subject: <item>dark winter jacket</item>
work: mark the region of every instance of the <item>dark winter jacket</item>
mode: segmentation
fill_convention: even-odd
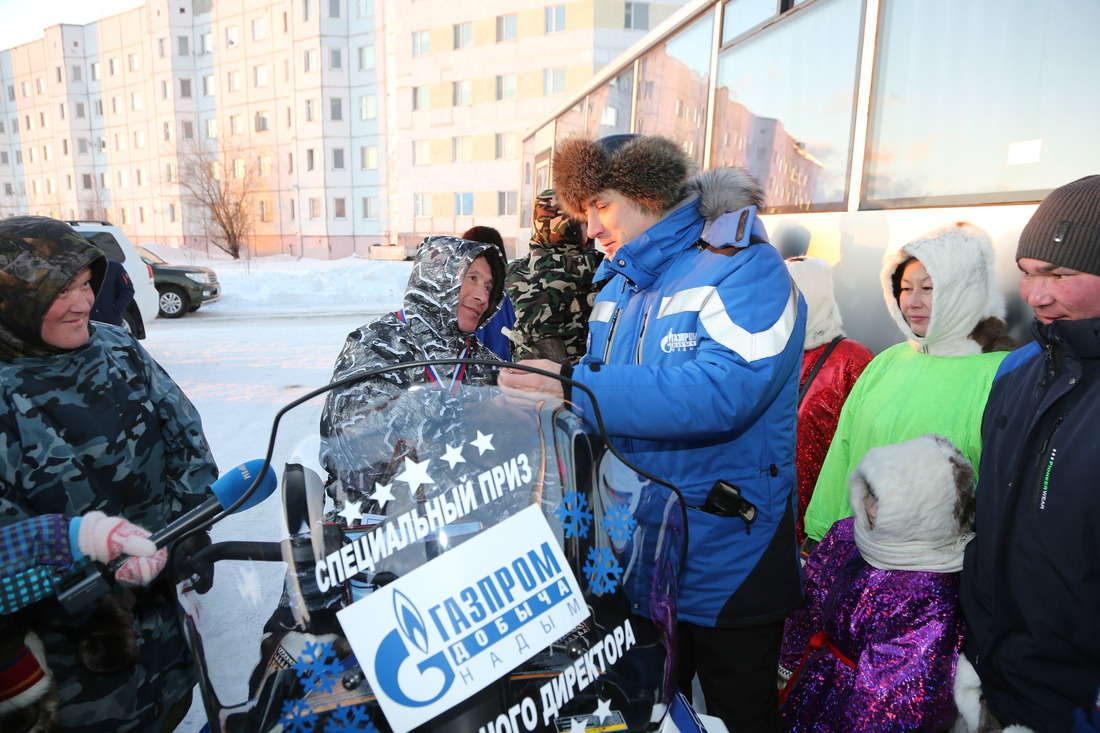
[[[977,493],[976,539],[967,547],[960,598],[971,633],[966,652],[977,670],[992,710],[1004,724],[1021,723],[1041,732],[1069,730],[1072,709],[1091,704],[1100,681],[1100,491],[1096,482],[1100,467],[1100,318],[1032,325],[1037,341],[1006,357],[992,387],[982,423],[983,448]]]
[[[121,263],[108,259],[106,276],[98,293],[90,315],[91,320],[103,322],[119,326],[124,326],[123,314],[134,297],[134,286]]]
[[[771,245],[751,203],[755,183],[738,169],[705,172],[688,183],[688,198],[602,263],[595,280],[610,278],[597,296],[590,320],[590,349],[572,376],[595,393],[605,425],[625,455],[642,468],[675,484],[684,493],[689,508],[689,546],[677,604],[678,619],[704,626],[749,626],[781,620],[801,602],[792,495],[795,484],[796,402],[807,310],[777,250]],[[704,509],[708,495],[718,479],[734,485],[757,510],[750,528],[740,516],[720,516]],[[588,421],[592,406],[583,390],[571,393]]]
[[[404,456],[414,454],[420,444],[437,442],[446,436],[436,431],[457,427],[460,423],[455,413],[458,401],[450,397],[463,383],[486,384],[496,373],[487,366],[471,365],[433,369],[401,370],[336,388],[328,393],[321,419],[321,462],[331,478],[339,478],[343,487],[331,488],[339,510],[346,501],[369,497],[386,467],[397,467]],[[377,368],[420,360],[468,358],[496,361],[500,360],[472,334],[458,330],[458,301],[463,276],[473,260],[484,253],[490,265],[494,282],[489,304],[478,325],[482,327],[498,309],[503,296],[504,262],[495,245],[442,236],[428,238],[419,248],[404,297],[402,311],[382,317],[351,332],[335,365],[332,382]],[[385,412],[387,423],[380,426],[376,407],[387,404],[412,384],[430,386],[416,414],[394,415],[392,409]],[[371,455],[362,454],[366,445],[377,452]],[[434,426],[425,434],[425,425]]]
[[[589,316],[598,289],[593,283],[593,277],[603,257],[590,240],[582,237],[580,225],[561,212],[552,190],[542,192],[536,199],[532,234],[527,257],[508,263],[507,292],[516,309],[515,335],[521,341],[513,349],[514,359],[547,358],[558,361],[567,359],[575,365],[586,352]]]
[[[153,532],[205,499],[217,473],[196,409],[174,382],[128,333],[110,326],[91,324],[89,342],[72,350],[46,354],[36,333],[53,298],[85,268],[104,260],[100,252],[59,222],[46,223],[26,236],[0,234],[0,257],[5,287],[0,288],[0,342],[5,353],[0,372],[0,525],[11,525],[46,513],[77,517],[93,510],[121,516]],[[68,616],[55,601],[44,601],[22,618],[39,633],[59,687],[63,728],[93,732],[159,730],[164,713],[196,682],[191,658],[178,627],[174,594],[166,581],[158,579],[150,588],[127,591],[140,660],[122,673],[103,676],[86,671],[77,660],[76,643],[86,635],[88,619]]]

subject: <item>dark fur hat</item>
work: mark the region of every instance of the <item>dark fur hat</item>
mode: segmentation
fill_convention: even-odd
[[[661,215],[682,200],[686,183],[694,165],[679,143],[664,137],[639,135],[628,139],[616,139],[614,145],[605,145],[600,141],[579,137],[568,138],[558,145],[553,158],[553,175],[556,194],[563,210],[573,219],[584,220],[588,203],[603,190],[613,189],[647,211]]]

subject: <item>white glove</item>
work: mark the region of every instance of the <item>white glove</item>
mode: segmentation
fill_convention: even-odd
[[[149,538],[149,532],[121,517],[109,516],[96,510],[83,516],[78,531],[78,546],[82,553],[97,562],[107,563],[123,555],[130,556],[115,573],[115,579],[127,586],[144,586],[149,584],[163,568],[167,559],[167,549],[158,550]]]

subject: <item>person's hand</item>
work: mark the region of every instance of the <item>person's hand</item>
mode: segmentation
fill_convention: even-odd
[[[115,579],[127,586],[144,586],[149,584],[163,568],[167,559],[167,552],[164,548],[158,551],[154,543],[148,539],[150,532],[120,517],[106,515],[102,512],[94,511],[81,517],[77,540],[80,551],[95,562],[108,563],[123,555],[130,556],[115,573]]]
[[[508,390],[527,392],[536,392],[557,397],[564,397],[562,384],[559,380],[532,372],[510,368],[503,368],[498,377],[497,383],[507,394]],[[562,364],[544,359],[534,359],[519,361],[520,365],[541,369],[556,374],[560,374]]]

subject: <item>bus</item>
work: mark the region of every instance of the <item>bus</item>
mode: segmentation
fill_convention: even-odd
[[[1089,139],[1100,127],[1100,2],[1087,0],[699,0],[686,6],[606,67],[553,114],[523,135],[521,223],[529,227],[533,197],[553,183],[552,157],[555,144],[570,134],[596,138],[619,133],[660,134],[680,141],[699,169],[741,165],[763,184],[767,201],[761,213],[773,243],[785,256],[808,254],[833,264],[837,298],[848,334],[877,353],[902,338],[882,303],[879,273],[883,256],[929,230],[956,221],[970,221],[988,230],[995,244],[997,280],[1006,297],[1011,335],[1022,343],[1029,340],[1030,309],[1020,299],[1014,253],[1020,232],[1042,197],[1060,185],[1100,171],[1100,147]]]

